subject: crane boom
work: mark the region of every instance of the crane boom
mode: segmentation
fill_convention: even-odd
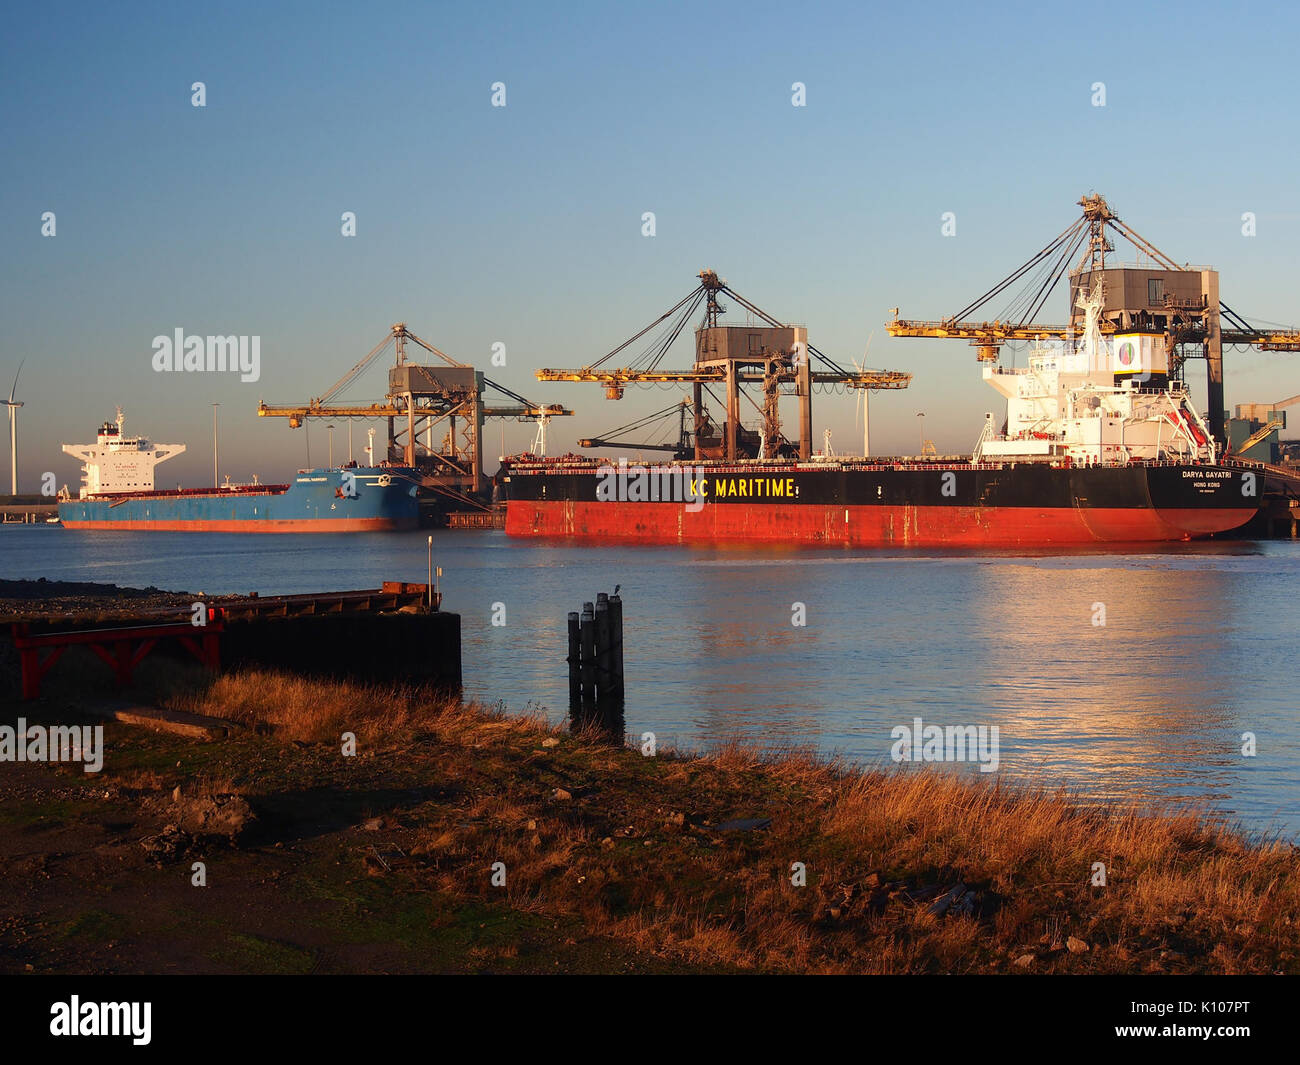
[[[936,321],[899,318],[896,307],[893,320],[885,326],[890,337],[965,339],[981,348],[980,359],[996,357],[996,347],[1005,342],[1044,339],[1069,339],[1078,334],[1076,326],[1032,323],[1028,312],[1015,321],[970,319],[970,315],[1026,275],[1034,277],[1032,292],[1018,304],[1033,309],[1041,307],[1043,298],[1065,275],[1071,256],[1059,253],[1075,248],[1086,249],[1074,272],[1104,270],[1106,252],[1114,250],[1105,233],[1108,226],[1166,271],[1186,272],[1200,269],[1178,264],[1117,217],[1099,194],[1080,198],[1083,215],[1040,252],[954,316]],[[1268,329],[1255,327],[1219,300],[1216,306],[1228,327],[1218,331],[1222,345],[1252,345],[1262,350],[1300,351],[1300,329],[1288,327]],[[1204,312],[1209,305],[1203,302],[1184,307],[1186,301],[1166,300],[1157,308]],[[1196,329],[1184,329],[1180,340],[1193,341],[1203,339]],[[1103,333],[1112,334],[1117,331],[1115,322],[1105,319],[1099,324]],[[1042,279],[1029,273],[1036,266]]]
[[[578,369],[541,369],[536,372],[537,380],[547,382],[596,383],[610,388],[639,383],[670,383],[725,382],[727,376],[724,369],[715,367],[678,371],[655,370],[641,371],[625,368],[604,371],[587,367]],[[813,372],[809,375],[814,384],[845,384],[852,388],[893,389],[906,388],[910,382],[912,374],[891,371]],[[766,375],[750,371],[740,371],[736,378],[745,383],[762,383]],[[793,371],[778,376],[780,380],[795,381],[795,375]]]
[[[297,428],[305,418],[392,418],[407,417],[408,410],[407,406],[386,403],[343,405],[322,405],[314,401],[306,405],[269,405],[260,401],[257,413],[259,417],[285,417],[290,419],[291,427]],[[539,416],[573,416],[573,411],[556,404],[547,406],[522,404],[515,406],[484,406],[481,411],[484,417],[530,420]]]

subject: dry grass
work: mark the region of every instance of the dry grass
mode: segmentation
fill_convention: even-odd
[[[226,717],[284,740],[335,742],[343,731],[400,748],[419,772],[447,787],[448,799],[398,812],[408,831],[406,859],[385,872],[410,889],[464,904],[568,921],[583,934],[690,967],[807,972],[1300,972],[1300,859],[1295,845],[1279,841],[1253,842],[1196,814],[1080,806],[1066,794],[1016,789],[937,771],[858,772],[803,751],[765,752],[733,745],[707,757],[641,757],[638,751],[555,731],[542,722],[430,698],[415,690],[326,683],[257,672],[223,677],[207,690],[187,697],[189,709]],[[723,832],[717,825],[737,816],[770,818],[767,829]],[[955,887],[962,912],[933,914],[934,900]],[[492,863],[505,862],[508,886],[491,885]],[[1105,864],[1105,886],[1093,884],[1095,862]],[[791,883],[796,862],[806,870],[805,885]]]
[[[463,717],[458,699],[441,698],[431,703],[428,694],[408,686],[381,687],[340,681],[325,682],[283,672],[247,671],[220,675],[208,688],[182,693],[167,701],[175,708],[221,718],[292,742],[335,742],[345,732],[353,732],[359,740],[373,742],[445,726]]]

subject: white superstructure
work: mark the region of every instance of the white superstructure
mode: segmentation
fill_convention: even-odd
[[[1009,369],[985,363],[983,379],[1007,400],[1006,423],[999,432],[990,413],[974,452],[973,461],[1011,458],[1068,460],[1074,464],[1123,465],[1135,460],[1216,461],[1217,446],[1182,382],[1169,380],[1168,355],[1163,334],[1140,332],[1120,333],[1105,339],[1099,326],[1102,292],[1100,286],[1078,300],[1086,320],[1080,341],[1043,343],[1030,350],[1027,369]]]
[[[124,415],[119,406],[115,422],[106,422],[101,427],[95,444],[63,444],[62,451],[83,461],[80,498],[108,493],[147,492],[155,490],[154,468],[160,463],[185,451],[185,444],[157,444],[143,437],[128,437],[123,433]]]

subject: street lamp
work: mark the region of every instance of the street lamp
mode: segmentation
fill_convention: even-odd
[[[918,412],[916,416],[919,420],[919,447],[918,456],[924,455],[924,424],[925,412]]]
[[[328,437],[328,449],[329,469],[333,469],[332,435],[335,428],[334,424],[327,425]]]
[[[219,403],[213,401],[213,429],[214,451],[214,488],[219,485],[218,442],[218,431],[217,410]]]

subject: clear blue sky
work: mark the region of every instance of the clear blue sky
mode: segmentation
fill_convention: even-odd
[[[1260,321],[1300,321],[1294,249],[1298,245],[1295,10],[1215,5],[892,5],[831,4],[382,4],[62,5],[9,10],[0,44],[4,162],[0,170],[0,373],[6,389],[21,358],[20,489],[34,491],[45,469],[76,486],[76,465],[58,445],[87,440],[120,403],[133,429],[190,446],[160,481],[210,479],[210,403],[221,402],[223,475],[282,478],[304,461],[303,432],[254,415],[258,399],[282,403],[320,394],[399,320],[457,358],[486,368],[494,341],[507,344],[509,367],[489,374],[528,396],[577,408],[579,417],[552,425],[553,450],[672,402],[669,393],[637,392],[614,404],[595,386],[538,384],[533,369],[590,363],[683,296],[706,265],[779,318],[807,324],[813,344],[847,362],[872,338],[869,364],[915,372],[911,390],[872,396],[873,451],[914,451],[918,410],[941,451],[968,450],[993,399],[966,344],[886,338],[888,307],[918,318],[948,315],[992,285],[1071,222],[1081,193],[1101,191],[1124,219],[1178,260],[1216,265],[1227,302]],[[180,327],[192,333],[261,335],[260,382],[152,372],[151,339]],[[1228,403],[1274,400],[1300,391],[1300,359],[1293,355],[1228,354]],[[826,397],[814,413],[842,448],[860,447],[852,398]],[[378,398],[385,376],[377,367],[346,398]],[[523,448],[533,428],[510,425],[507,449]],[[341,212],[356,211],[358,236],[340,236]],[[57,237],[41,237],[42,212],[57,213]],[[494,81],[507,84],[507,107],[489,106]],[[1241,236],[1242,212],[1257,213],[1258,236]],[[207,107],[191,107],[192,82],[206,82]],[[807,83],[807,107],[790,106],[794,81]],[[940,236],[943,212],[957,214],[957,237]],[[642,212],[656,212],[657,236],[641,236]],[[1106,83],[1107,107],[1091,106],[1093,82]],[[312,457],[324,459],[324,430],[315,429]],[[1066,315],[1063,293],[1048,307],[1053,321]]]

